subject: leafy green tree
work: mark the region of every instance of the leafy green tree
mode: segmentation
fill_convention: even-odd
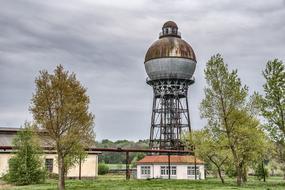
[[[57,157],[59,178],[58,187],[61,190],[65,189],[65,175],[69,167],[73,165],[84,150],[86,148],[94,144],[95,137],[93,130],[94,116],[89,110],[89,98],[86,94],[86,90],[76,78],[74,73],[70,74],[60,65],[54,70],[54,74],[49,74],[46,70],[40,71],[40,76],[36,78],[36,91],[32,99],[32,104],[30,109],[32,112],[35,120],[42,129],[46,130],[49,137],[54,143],[55,148],[57,152]]]
[[[13,183],[17,185],[24,185],[41,183],[45,181],[46,176],[46,172],[43,167],[42,158],[41,160],[42,151],[40,147],[39,140],[36,135],[35,131],[29,123],[25,123],[23,129],[17,133],[16,137],[13,141],[13,145],[16,149],[16,153],[9,161],[9,168],[7,176],[5,177],[8,182]]]
[[[228,177],[233,178],[237,177],[237,175],[235,167],[233,164],[227,164],[225,168],[225,173]]]
[[[236,144],[235,145],[236,150],[238,157],[240,167],[241,171],[241,177],[243,182],[247,182],[247,173],[248,167],[252,165],[252,163],[260,162],[260,160],[263,160],[267,150],[268,150],[268,143],[266,139],[265,135],[261,128],[259,121],[251,115],[245,112],[240,112],[238,116],[236,117],[240,118],[235,121],[239,120],[238,124],[233,132],[233,138]],[[238,175],[238,170],[237,173]]]
[[[223,172],[225,163],[229,160],[230,154],[229,150],[225,147],[225,139],[220,137],[222,137],[223,136],[218,136],[218,138],[212,133],[208,129],[204,129],[197,131],[193,131],[190,137],[190,144],[195,146],[195,155],[204,160],[205,162],[210,163],[214,166],[217,170],[218,175],[222,183],[224,183],[224,179],[222,173]]]
[[[257,158],[260,153],[264,151],[263,146],[265,143],[264,135],[259,127],[259,123],[254,114],[253,107],[253,99],[248,98],[248,87],[242,85],[240,80],[237,74],[237,70],[229,71],[227,66],[223,61],[222,56],[218,54],[214,56],[207,62],[207,66],[205,70],[205,76],[207,84],[206,88],[204,89],[205,97],[202,101],[200,109],[202,117],[207,119],[208,122],[207,127],[218,139],[220,137],[225,138],[226,145],[231,152],[237,175],[237,184],[241,186],[246,169],[249,162]]]
[[[263,180],[265,183],[267,176],[268,178],[269,173],[268,170],[264,165],[264,161],[262,160],[261,162],[256,165],[255,170],[255,174],[258,179],[259,180]]]
[[[285,166],[285,66],[282,61],[278,60],[277,58],[272,61],[268,61],[265,70],[263,71],[263,75],[267,82],[263,85],[264,91],[264,97],[261,97],[261,102],[260,106],[261,108],[261,112],[263,116],[267,121],[265,127],[272,141],[274,141],[276,145],[276,149],[279,160]],[[283,168],[284,174],[284,180],[285,178],[285,167]]]

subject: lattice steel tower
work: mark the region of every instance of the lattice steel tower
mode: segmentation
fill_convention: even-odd
[[[187,93],[188,94],[188,86],[194,83],[193,73],[194,73],[196,65],[196,60],[194,52],[191,46],[185,41],[181,39],[181,35],[176,24],[172,21],[168,21],[162,26],[162,31],[159,35],[159,40],[155,41],[148,50],[145,57],[145,67],[148,77],[146,83],[153,87],[153,94],[154,92],[151,123],[150,138],[150,148],[155,149],[168,149],[183,150],[184,146],[182,142],[182,136],[187,132],[191,132],[190,118],[189,114]]]

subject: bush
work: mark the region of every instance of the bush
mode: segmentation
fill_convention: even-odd
[[[259,181],[260,180],[261,180],[268,177],[269,173],[267,168],[265,168],[263,163],[259,163],[259,165],[258,163],[255,169],[255,174]]]
[[[99,163],[98,168],[98,174],[100,175],[104,175],[108,173],[109,172],[109,168],[108,165],[107,165],[104,163]]]
[[[234,166],[232,165],[230,165],[226,167],[225,172],[225,173],[228,177],[233,178],[237,176],[236,170]]]
[[[57,173],[50,173],[49,171],[48,176],[48,178],[51,179],[58,179],[58,177],[59,177]]]
[[[41,152],[38,139],[34,136],[34,132],[29,126],[26,122],[25,127],[22,131],[18,132],[13,142],[13,144],[17,150],[14,156],[8,160],[9,165],[9,169],[7,173],[4,178],[8,183],[12,183],[18,185],[24,185],[41,183],[45,181],[46,176],[46,172],[43,167],[42,161],[40,157],[41,156]]]
[[[5,173],[7,174],[2,174],[0,180],[7,181],[9,180],[9,173]]]

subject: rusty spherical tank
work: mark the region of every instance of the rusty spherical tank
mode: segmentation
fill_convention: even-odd
[[[192,48],[186,41],[182,40],[176,24],[172,21],[168,21],[163,25],[162,30],[160,34],[160,39],[154,42],[148,50],[145,56],[145,68],[149,78],[152,80],[161,79],[172,79],[170,78],[179,79],[192,79],[195,70],[196,64],[196,59],[195,54]]]

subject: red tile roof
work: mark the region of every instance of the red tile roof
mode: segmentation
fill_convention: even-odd
[[[168,163],[168,156],[166,155],[153,155],[149,156],[146,156],[142,159],[138,161],[137,160],[137,164],[154,163]],[[172,163],[176,163],[180,164],[184,163],[187,164],[194,164],[195,161],[194,156],[176,155],[171,155],[170,158],[170,162]],[[199,164],[204,164],[204,162],[196,157],[196,163]]]

